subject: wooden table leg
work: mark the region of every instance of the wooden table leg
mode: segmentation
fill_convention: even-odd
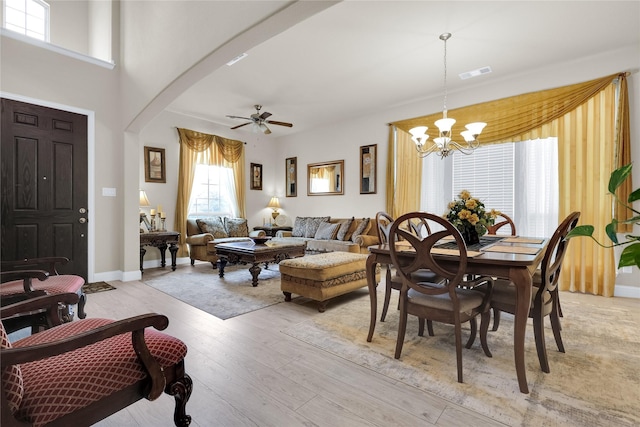
[[[166,254],[167,244],[165,243],[161,243],[163,244],[158,244],[157,246],[160,252],[161,258],[161,267],[163,267],[163,269],[166,265]]]
[[[219,273],[219,277],[222,278],[224,277],[224,269],[227,263],[227,259],[222,257],[220,257],[217,262],[218,266]]]
[[[175,243],[171,243],[169,247],[169,250],[171,255],[172,265],[171,263],[172,268],[172,272],[176,270],[177,260],[177,255],[178,247]]]
[[[527,269],[519,268],[521,269],[512,269],[509,277],[516,287],[516,306],[514,320],[514,354],[516,371],[520,390],[523,393],[529,393],[526,376],[525,357],[525,339],[527,323],[531,303],[532,285],[532,277]]]
[[[143,262],[144,256],[146,253],[146,249],[142,246],[140,246],[140,271],[143,272]]]
[[[258,285],[258,277],[261,270],[259,263],[253,263],[249,270],[252,276],[252,286],[255,287]]]
[[[371,343],[374,332],[376,322],[377,312],[377,298],[376,289],[377,285],[376,280],[376,274],[377,258],[375,254],[370,254],[367,259],[366,264],[367,283],[369,292],[371,308],[371,314],[369,330],[367,341]]]

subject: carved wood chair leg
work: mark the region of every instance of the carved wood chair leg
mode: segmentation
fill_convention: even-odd
[[[168,394],[174,396],[176,404],[174,412],[174,422],[177,427],[186,427],[190,425],[192,417],[186,414],[186,404],[190,397],[193,387],[193,383],[190,377],[186,374],[181,379],[177,380],[168,386],[165,391]]]
[[[80,291],[79,296],[80,297],[77,305],[78,313],[78,318],[81,319],[87,318],[86,317],[85,307],[86,303],[86,298],[87,298],[85,293]]]
[[[489,327],[490,319],[490,313],[491,312],[487,311],[481,314],[480,338],[482,347],[487,357],[492,357],[492,354],[489,349],[487,339],[487,335]]]
[[[492,309],[493,313],[493,317],[494,319],[492,331],[497,331],[499,326],[500,320],[500,311],[494,308]]]
[[[542,371],[546,373],[550,373],[550,371],[547,357],[545,340],[544,333],[544,318],[542,314],[536,311],[533,316],[534,335],[535,339],[537,353]]]

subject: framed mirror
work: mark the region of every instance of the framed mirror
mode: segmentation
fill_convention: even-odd
[[[307,193],[309,196],[314,195],[344,195],[344,160],[337,161],[333,161],[318,163],[308,164],[308,174],[307,178],[308,189]]]

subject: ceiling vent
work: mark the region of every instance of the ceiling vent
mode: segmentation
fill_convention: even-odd
[[[475,77],[486,74],[491,73],[492,71],[490,66],[486,66],[484,67],[470,71],[459,74],[460,79],[464,80],[470,78]]]

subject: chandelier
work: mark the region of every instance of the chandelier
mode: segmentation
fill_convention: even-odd
[[[451,130],[456,120],[452,118],[447,118],[447,57],[446,42],[451,37],[451,33],[443,33],[438,38],[444,42],[444,89],[445,87],[444,99],[443,118],[434,122],[439,130],[439,137],[434,138],[432,142],[428,143],[427,126],[420,126],[410,129],[410,133],[415,144],[420,157],[425,157],[431,153],[435,153],[442,158],[445,158],[455,150],[467,155],[472,153],[479,145],[478,137],[487,123],[479,122],[471,123],[466,125],[466,130],[460,133],[464,139],[464,143],[459,143],[451,139]]]

